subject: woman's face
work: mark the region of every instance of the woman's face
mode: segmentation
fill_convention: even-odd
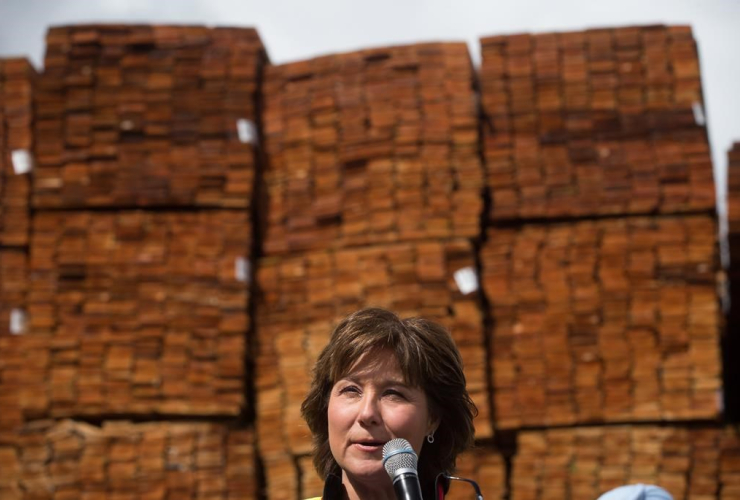
[[[435,430],[436,426],[429,413],[427,398],[422,389],[406,385],[395,354],[390,350],[374,350],[363,356],[353,365],[345,377],[336,382],[331,391],[328,409],[329,444],[333,457],[341,468],[346,479],[376,487],[390,487],[391,483],[382,465],[382,447],[388,441],[395,438],[405,438],[419,455],[426,434]]]

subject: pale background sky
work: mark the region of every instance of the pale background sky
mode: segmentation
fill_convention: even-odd
[[[477,65],[480,58],[479,40],[481,36],[527,32],[534,33],[649,24],[690,24],[698,41],[707,118],[719,196],[724,197],[728,149],[734,141],[740,141],[740,0],[509,0],[314,0],[89,0],[0,0],[0,56],[25,55],[40,69],[43,63],[44,35],[50,25],[91,22],[187,23],[214,26],[249,26],[257,28],[273,63],[294,61],[329,53],[349,51],[361,48],[428,41],[466,41]]]

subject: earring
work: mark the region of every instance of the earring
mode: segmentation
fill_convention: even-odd
[[[431,433],[426,436],[426,441],[430,444],[434,443],[435,439],[433,433]]]

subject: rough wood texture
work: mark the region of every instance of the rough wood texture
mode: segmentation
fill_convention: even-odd
[[[721,364],[719,346],[722,325],[717,290],[718,252],[715,220],[709,215],[677,217],[642,217],[491,229],[481,253],[483,287],[491,308],[492,387],[496,425],[503,428],[596,422],[626,422],[644,420],[712,419],[720,415]]]
[[[0,352],[7,367],[12,366],[16,375],[4,382],[25,384],[37,379],[40,398],[23,402],[31,406],[25,413],[61,416],[154,413],[186,415],[236,415],[244,408],[246,338],[249,334],[247,276],[241,274],[250,254],[250,227],[246,213],[231,211],[156,213],[128,211],[111,213],[73,212],[36,213],[34,217],[30,264],[29,333],[25,336],[43,352],[31,367],[24,362],[23,353]]]
[[[473,89],[473,69],[464,43],[445,43],[371,49],[271,67],[266,69],[264,125],[268,163],[264,172],[269,206],[264,248],[267,255],[412,240],[478,236],[482,205],[483,172],[480,164],[476,99]]]
[[[0,435],[0,496],[5,500],[122,499],[131,500],[177,499],[207,500],[256,499],[258,482],[255,466],[253,431],[233,429],[223,425],[204,423],[172,423],[168,422],[137,424],[122,421],[105,423],[100,427],[73,421],[52,422],[43,420],[26,425],[17,433]]]
[[[270,453],[266,455],[261,452],[261,446],[257,446],[260,451],[260,458],[263,464],[266,484],[265,489],[266,496],[271,500],[292,500],[304,497],[299,494],[299,489],[301,486],[301,479],[298,471],[296,467],[296,458],[287,453]]]
[[[0,246],[24,246],[28,244],[29,225],[30,179],[28,173],[16,173],[13,164],[13,152],[26,151],[31,155],[33,142],[32,133],[32,95],[36,79],[36,72],[26,59],[18,58],[10,59],[0,59]]]
[[[62,207],[66,208],[168,206],[251,207],[256,166],[253,144],[238,140],[237,119],[257,120],[256,99],[266,54],[255,29],[227,28],[210,29],[196,26],[82,25],[51,28],[48,32],[44,72],[35,97],[37,117],[35,128],[37,167],[33,185],[33,203],[36,208]]]
[[[389,308],[403,317],[418,315],[438,321],[449,328],[462,354],[469,390],[480,411],[475,427],[479,437],[488,437],[492,434],[485,363],[486,355],[477,293],[462,294],[454,278],[454,272],[468,267],[475,274],[473,247],[464,239],[449,243],[410,243],[307,253],[301,256],[264,258],[261,262],[257,275],[259,291],[257,318],[258,353],[256,358],[257,424],[261,456],[305,455],[311,452],[310,434],[300,415],[300,405],[309,388],[311,369],[318,355],[328,341],[332,329],[341,318],[363,307],[376,306]]]
[[[24,249],[6,249],[0,248],[0,337],[16,333],[23,333],[23,330],[12,331],[11,324],[11,315],[18,314],[25,316],[25,312],[28,288],[27,264],[28,258]]]
[[[481,97],[486,120],[483,127],[486,179],[492,200],[490,218],[496,220],[614,214],[677,213],[714,210],[715,195],[708,141],[703,115],[703,100],[696,43],[688,26],[652,26],[636,28],[600,29],[576,32],[488,37],[481,39],[482,63],[480,74]]]
[[[506,464],[504,458],[499,451],[488,445],[478,445],[475,450],[465,453],[458,457],[457,468],[454,475],[460,477],[475,480],[478,484],[485,499],[502,500],[506,492]],[[464,500],[475,498],[475,491],[472,486],[467,483],[458,481],[452,481],[448,493],[445,497],[446,500]]]
[[[736,429],[708,427],[690,427],[625,426],[555,429],[519,433],[518,452],[513,461],[511,500],[540,500],[551,499],[574,500],[592,500],[612,488],[631,483],[657,484],[670,492],[675,500],[735,500],[740,498],[740,443]]]
[[[324,485],[324,481],[315,470],[311,455],[297,458],[297,461],[301,477],[301,493],[299,498],[304,498],[321,497],[323,492]]]

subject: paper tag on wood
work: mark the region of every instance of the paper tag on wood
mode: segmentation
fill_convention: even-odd
[[[15,174],[20,175],[29,173],[33,168],[33,159],[29,151],[24,149],[17,150],[13,150],[11,154],[11,159],[13,166]]]
[[[26,333],[27,321],[25,312],[21,309],[16,308],[11,311],[10,316],[10,320],[9,325],[10,333],[16,335],[20,335]]]
[[[692,109],[695,121],[696,124],[700,126],[705,126],[706,122],[706,119],[704,111],[703,106],[700,102],[694,102],[692,105]]]
[[[235,277],[238,281],[247,283],[250,279],[250,263],[246,258],[242,257],[235,258]]]
[[[462,294],[466,295],[478,290],[478,279],[474,268],[469,266],[455,271],[454,278],[458,288]]]
[[[237,131],[239,140],[243,143],[256,144],[258,140],[257,130],[254,123],[250,120],[242,118],[237,120]]]

